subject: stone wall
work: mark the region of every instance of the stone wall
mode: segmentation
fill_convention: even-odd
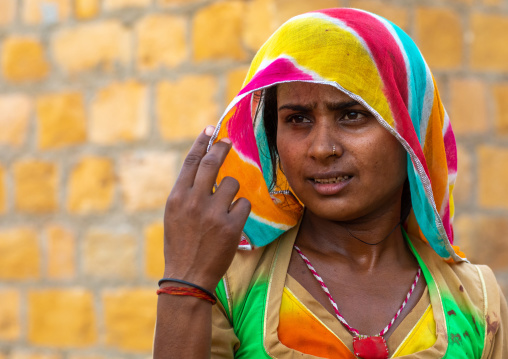
[[[314,9],[345,5],[374,11],[400,25],[416,40],[434,73],[453,123],[459,146],[459,175],[455,194],[457,214],[455,228],[459,244],[474,262],[488,263],[495,271],[506,294],[508,290],[508,0],[390,0],[244,0],[0,0],[0,359],[87,359],[150,358],[155,315],[156,281],[162,274],[162,217],[164,202],[192,140],[207,124],[213,124],[242,83],[250,58],[273,30],[291,16]]]

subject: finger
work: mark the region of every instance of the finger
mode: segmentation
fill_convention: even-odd
[[[183,163],[182,168],[177,179],[175,183],[174,188],[182,188],[186,187],[189,188],[193,186],[197,171],[200,163],[203,157],[206,153],[206,151],[211,135],[213,134],[214,128],[213,126],[208,126],[197,138],[193,144]]]
[[[211,194],[213,186],[216,182],[218,172],[226,157],[231,147],[231,141],[226,138],[220,139],[220,141],[213,145],[209,152],[201,159],[195,178],[193,187],[199,194]]]
[[[238,199],[233,203],[231,204],[229,212],[233,222],[241,229],[244,227],[249,215],[251,211],[251,205],[250,201],[243,197]]]
[[[221,182],[219,186],[213,195],[215,204],[217,209],[222,211],[226,213],[228,212],[235,197],[239,190],[240,186],[239,182],[235,179],[231,177],[226,177],[221,180]]]

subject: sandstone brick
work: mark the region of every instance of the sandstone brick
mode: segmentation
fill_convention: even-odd
[[[105,0],[103,1],[104,5],[104,9],[109,10],[115,10],[125,8],[140,8],[147,7],[151,4],[152,0]]]
[[[38,129],[38,147],[41,149],[51,149],[64,147],[83,143],[86,139],[86,118],[84,105],[81,93],[59,93],[38,97],[36,102]]]
[[[99,0],[75,0],[74,10],[76,18],[83,20],[92,18],[96,16],[99,12],[99,6],[100,8]]]
[[[34,230],[20,227],[0,230],[0,278],[3,280],[17,280],[38,278],[40,273],[40,265],[41,255],[37,236]]]
[[[4,167],[0,164],[0,214],[2,214],[6,212],[7,208],[7,196],[5,176],[5,171]]]
[[[431,68],[448,69],[459,67],[462,61],[463,41],[463,30],[458,13],[450,9],[436,8],[417,8],[416,16],[417,43],[427,62]]]
[[[482,1],[484,5],[491,6],[496,6],[502,4],[502,0],[484,0]]]
[[[0,26],[6,25],[10,25],[14,20],[15,16],[16,5],[15,0],[4,0],[0,2]]]
[[[113,144],[117,142],[126,142],[138,140],[143,138],[147,135],[149,126],[148,113],[148,96],[146,86],[134,81],[129,81],[121,83],[114,83],[100,90],[92,101],[89,129],[89,137],[94,142],[102,144]]]
[[[1,51],[2,72],[5,79],[14,82],[36,81],[44,79],[48,76],[50,68],[46,58],[46,54],[42,45],[38,39],[26,36],[24,37],[13,36],[6,39],[3,44]]]
[[[11,289],[0,289],[0,303],[3,303],[0,307],[0,340],[5,341],[12,341],[18,339],[20,336],[21,331],[20,316],[20,294],[17,290]]]
[[[193,55],[195,61],[226,59],[243,60],[247,58],[241,42],[242,25],[244,10],[244,3],[241,1],[233,0],[217,2],[199,10],[193,18],[192,31]],[[210,40],[213,35],[213,41]]]
[[[476,0],[452,0],[449,2],[454,3],[461,4],[470,6],[471,5],[474,3],[475,3]]]
[[[248,67],[242,67],[233,70],[228,73],[227,76],[226,100],[226,104],[227,103],[231,102],[240,90],[247,74]]]
[[[508,148],[489,146],[485,145],[480,147],[478,151],[478,177],[479,185],[478,189],[479,203],[483,208],[501,208],[508,209],[508,167],[504,164],[508,164]]]
[[[71,28],[62,29],[55,34],[52,39],[52,50],[56,61],[63,70],[71,74],[97,68],[111,71],[115,65],[126,66],[130,58],[132,50],[130,40],[130,33],[120,22],[112,20],[108,20],[95,23],[81,25]]]
[[[145,272],[148,277],[155,278],[161,278],[164,272],[164,251],[163,253],[164,245],[164,228],[162,223],[153,223],[145,229]]]
[[[508,83],[493,86],[493,96],[495,104],[495,120],[497,133],[504,135],[508,135]]]
[[[113,279],[117,280],[122,279],[131,279],[135,277],[139,270],[135,264],[138,251],[136,240],[133,236],[125,232],[113,232],[97,228],[92,228],[86,234],[83,245],[83,266],[85,275],[91,278],[107,280]]]
[[[453,79],[450,84],[451,96],[451,101],[450,116],[454,132],[458,135],[469,134],[480,134],[484,132],[488,129],[488,117],[486,99],[487,96],[485,83],[480,80],[474,79]]]
[[[205,75],[190,75],[180,79],[175,82],[161,82],[157,87],[157,113],[159,129],[163,138],[168,140],[185,139],[195,138],[207,125],[216,123],[218,119],[218,106],[215,100],[218,86],[218,82],[213,76]]]
[[[473,188],[474,178],[473,167],[471,155],[467,150],[465,146],[459,145],[458,144],[457,149],[458,166],[457,177],[455,187],[453,192],[455,203],[456,205],[467,204],[471,199],[471,193]]]
[[[32,344],[56,347],[82,347],[89,346],[95,343],[97,338],[93,298],[92,293],[84,289],[55,289],[33,290],[29,292],[28,317],[28,338]]]
[[[156,306],[157,297],[152,289],[130,288],[105,291],[103,295],[104,319],[106,331],[106,341],[108,345],[125,350],[134,351],[150,351],[153,343],[153,329],[155,324]]]
[[[14,171],[15,189],[14,193],[15,199],[15,206],[19,211],[33,213],[42,213],[55,211],[58,208],[57,197],[58,177],[56,165],[52,163],[36,160],[23,160],[14,164]]]
[[[62,359],[62,358],[61,354],[55,353],[40,352],[31,350],[21,349],[23,350],[13,350],[9,356],[9,359]]]
[[[349,3],[351,7],[365,10],[374,13],[383,17],[393,22],[400,27],[405,30],[407,30],[409,26],[409,18],[408,9],[404,7],[395,5],[388,4],[379,0],[353,0]]]
[[[508,243],[504,240],[504,236],[508,228],[508,219],[504,217],[494,217],[480,216],[476,217],[470,216],[465,216],[458,219],[455,227],[458,234],[459,245],[463,248],[470,261],[474,263],[487,264],[494,270],[504,270],[508,269]]]
[[[178,6],[191,4],[200,3],[206,2],[208,0],[157,0],[158,5],[161,6],[167,6],[174,7]]]
[[[311,1],[305,0],[274,0],[275,6],[275,23],[277,27],[292,17],[311,11],[329,8],[337,7],[341,5],[341,2],[337,0],[315,0]]]
[[[163,15],[152,15],[146,17],[140,21],[137,27],[137,38],[138,42],[137,49],[137,58],[138,68],[145,70],[150,70],[162,66],[171,68],[180,65],[187,58],[188,52],[186,37],[186,20],[182,17]]]
[[[49,278],[56,279],[69,279],[75,277],[76,267],[76,262],[75,258],[76,252],[76,242],[73,233],[67,228],[57,225],[50,225],[45,228],[45,232],[47,241],[47,274]]]
[[[473,69],[486,70],[508,71],[508,48],[506,44],[508,41],[508,16],[504,15],[490,15],[478,13],[472,14],[472,28],[474,36],[471,48],[471,65]]]
[[[244,23],[243,42],[252,50],[257,51],[269,37],[273,33],[276,28],[275,23],[275,8],[273,0],[252,0],[254,1],[247,2],[244,17]]]
[[[71,173],[68,187],[69,191],[67,205],[70,211],[74,213],[82,213],[99,212],[104,211],[110,208],[113,198],[115,186],[115,176],[112,161],[106,158],[94,157],[85,157],[73,168]]]
[[[55,23],[68,18],[70,13],[70,0],[23,0],[23,6],[22,17],[24,22],[28,24],[51,23]]]
[[[176,178],[180,158],[176,153],[170,152],[152,152],[151,153],[124,155],[119,162],[119,177],[122,194],[126,210],[131,211],[155,209],[162,210]]]
[[[95,355],[91,354],[90,355],[84,354],[71,354],[69,357],[69,359],[122,359],[121,357],[113,356],[108,355],[108,356],[99,355]]]
[[[21,94],[11,94],[0,96],[0,127],[3,131],[0,131],[0,145],[6,145],[14,147],[18,147],[22,145],[26,139],[29,120],[32,110],[32,101],[28,96]]]

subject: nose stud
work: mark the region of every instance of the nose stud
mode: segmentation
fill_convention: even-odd
[[[332,155],[335,156],[336,152],[336,148],[334,144],[332,147]]]

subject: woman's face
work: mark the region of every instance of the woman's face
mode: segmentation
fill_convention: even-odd
[[[364,107],[342,92],[332,86],[301,82],[295,82],[277,85],[277,110],[278,116],[277,145],[281,166],[294,192],[303,203],[307,210],[320,217],[336,221],[349,221],[381,215],[389,211],[400,211],[402,190],[406,177],[406,152],[396,138],[380,125],[373,115]]]

